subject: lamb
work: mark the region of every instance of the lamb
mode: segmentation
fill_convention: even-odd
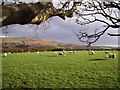
[[[63,52],[57,53],[58,52],[54,52],[58,55],[56,56],[61,55],[66,56]]]
[[[7,55],[7,53],[4,53],[4,57],[8,56]]]
[[[112,53],[110,54],[109,54],[104,58],[116,58],[116,54]]]

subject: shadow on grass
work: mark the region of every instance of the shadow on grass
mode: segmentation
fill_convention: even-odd
[[[67,57],[65,56],[45,56],[48,57]]]
[[[89,61],[96,61],[105,60],[107,59],[89,59]]]
[[[45,56],[48,57],[59,57],[57,56]]]

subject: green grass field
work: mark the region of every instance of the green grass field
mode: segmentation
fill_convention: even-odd
[[[115,52],[117,56],[116,59],[107,59],[103,58],[107,55],[103,52],[105,51],[95,51],[95,55],[88,55],[88,52],[86,51],[78,51],[74,54],[67,53],[67,56],[56,56],[55,52],[49,51],[51,52],[41,52],[37,54],[38,53],[14,53],[2,58],[2,82],[3,88],[120,88],[120,82],[118,82],[118,60],[119,56],[117,51],[114,51],[114,54]]]

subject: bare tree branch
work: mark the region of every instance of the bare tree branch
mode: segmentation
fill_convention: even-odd
[[[118,14],[118,11],[120,11],[120,4],[119,0],[112,1],[110,2],[98,0],[90,0],[84,3],[82,1],[80,2],[66,2],[61,1],[61,3],[62,7],[58,9],[54,7],[52,2],[43,2],[31,3],[27,4],[25,3],[19,4],[15,4],[3,5],[3,8],[1,9],[0,10],[2,13],[2,17],[0,17],[0,22],[2,23],[2,27],[3,26],[14,24],[22,24],[20,25],[29,24],[33,24],[38,25],[44,22],[50,18],[56,16],[58,16],[64,20],[67,18],[72,18],[75,14],[76,22],[79,25],[87,25],[92,24],[97,22],[102,23],[102,30],[100,30],[100,28],[95,29],[93,34],[90,34],[84,31],[80,30],[80,31],[81,32],[77,33],[73,30],[75,34],[81,42],[85,42],[89,45],[96,42],[109,28],[114,28],[112,29],[120,28],[120,18]],[[113,36],[113,34],[109,34],[107,35]],[[117,35],[116,33],[115,37]],[[71,3],[72,3],[72,7],[71,4]]]
[[[98,29],[94,30],[95,31],[94,34],[88,34],[87,32],[80,30],[80,32],[78,33],[74,32],[74,33],[78,38],[81,42],[84,42],[88,44],[88,46],[91,45],[91,44],[96,42],[105,32],[109,30],[109,28],[120,28],[120,18],[118,14],[118,12],[120,9],[120,2],[114,2],[116,1],[109,2],[105,1],[101,2],[103,1],[95,1],[91,2],[87,1],[89,2],[83,4],[82,6],[81,4],[82,9],[81,7],[82,10],[79,10],[75,11],[76,17],[77,15],[76,23],[81,25],[85,25],[83,26],[98,22],[102,23],[104,25],[101,27],[105,27],[105,28],[99,31]],[[119,36],[120,34],[109,34],[107,35],[113,36],[117,36],[117,35]]]
[[[38,25],[42,23],[48,19],[54,16],[58,16],[64,20],[65,20],[66,17],[70,17],[69,18],[73,17],[73,15],[74,11],[78,8],[76,7],[82,3],[80,2],[74,2],[72,8],[68,10],[64,10],[65,6],[69,3],[67,2],[65,3],[61,9],[56,9],[53,5],[53,3],[49,2],[37,2],[39,3],[23,4],[15,4],[3,5],[2,9],[0,9],[0,10],[2,13],[2,17],[0,17],[0,20],[2,24],[2,26],[4,26],[12,24],[36,24]]]
[[[120,34],[112,34],[108,33],[108,35],[113,36],[120,36]]]

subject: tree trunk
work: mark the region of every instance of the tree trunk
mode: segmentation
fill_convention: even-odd
[[[51,2],[37,2],[39,3],[27,4],[17,4],[3,5],[1,10],[0,8],[0,11],[2,11],[2,17],[0,17],[0,22],[2,23],[2,27],[3,26],[14,24],[22,24],[20,25],[29,24],[40,24],[45,21],[49,18],[54,16],[58,16],[62,18],[63,19],[65,19],[65,17],[72,17],[74,11],[76,10],[77,6],[80,3],[74,3],[72,8],[69,10],[63,10],[63,8],[59,9],[56,9]]]

